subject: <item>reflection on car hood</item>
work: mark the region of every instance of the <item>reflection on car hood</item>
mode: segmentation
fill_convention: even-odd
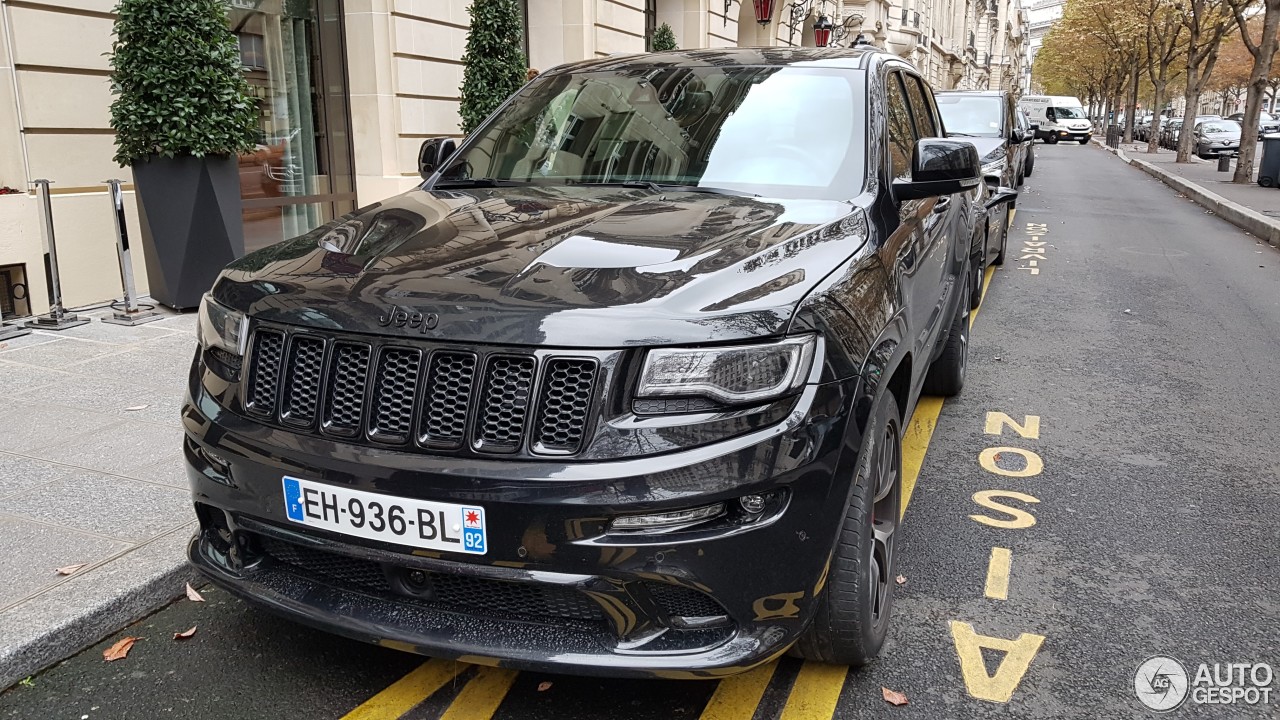
[[[849,202],[782,200],[682,192],[659,194],[622,188],[529,187],[464,191],[412,191],[360,211],[299,238],[253,253],[227,268],[214,288],[218,299],[262,319],[358,332],[395,333],[452,341],[599,347],[739,339],[783,332],[797,303],[820,279],[859,248],[867,235],[864,216]],[[437,316],[430,329],[382,325],[394,309]]]
[[[957,137],[953,139],[966,141],[974,145],[978,152],[982,163],[986,164],[1003,158],[1005,154],[1005,140],[1000,137]]]

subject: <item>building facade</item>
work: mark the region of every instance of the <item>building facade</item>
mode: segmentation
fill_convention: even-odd
[[[1065,6],[1065,0],[1028,0],[1030,4],[1027,8],[1028,29],[1029,41],[1027,63],[1029,67],[1033,64],[1036,56],[1051,28],[1061,19]]]
[[[459,136],[458,105],[471,0],[227,0],[230,27],[239,40],[243,68],[259,107],[259,140],[255,150],[239,158],[246,249],[251,251],[304,232],[332,218],[417,185],[417,149],[425,137]],[[121,295],[110,203],[102,180],[117,177],[125,182],[127,224],[136,242],[138,225],[129,170],[113,163],[108,60],[116,0],[0,0],[0,184],[21,192],[0,195],[0,299],[4,317],[48,311],[40,213],[27,181],[37,178],[53,180],[52,206],[65,305],[75,307],[108,301]],[[823,13],[837,23],[839,44],[849,45],[858,33],[916,63],[938,87],[1012,87],[1023,67],[1024,24],[1015,0],[805,0],[773,2],[771,23],[756,22],[754,3],[740,0],[520,0],[529,66],[543,70],[567,62],[619,53],[644,52],[655,27],[669,23],[681,48],[814,45],[813,22]],[[142,252],[133,256],[140,291],[147,291]]]

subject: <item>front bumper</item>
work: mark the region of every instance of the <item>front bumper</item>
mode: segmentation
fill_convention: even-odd
[[[857,381],[807,386],[783,423],[711,445],[644,458],[609,462],[479,461],[371,449],[287,433],[234,415],[214,403],[193,374],[184,420],[187,467],[201,529],[189,547],[190,561],[216,584],[277,613],[337,634],[412,652],[485,664],[610,676],[716,677],[748,669],[778,656],[794,643],[812,616],[814,596],[822,587],[847,498],[860,436],[849,431]],[[290,524],[285,516],[280,477],[285,474],[393,496],[483,505],[489,530],[489,553],[480,557],[405,548]],[[617,515],[680,509],[716,502],[732,504],[746,494],[766,494],[771,503],[756,521],[714,522],[661,536],[608,532],[608,520]],[[414,569],[432,578],[430,596],[409,595],[397,578]]]
[[[1053,133],[1061,140],[1087,140],[1091,138],[1093,133],[1090,128],[1085,130],[1058,130]]]

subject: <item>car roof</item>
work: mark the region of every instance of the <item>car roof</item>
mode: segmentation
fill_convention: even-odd
[[[559,74],[569,72],[607,71],[626,70],[647,67],[658,69],[667,68],[721,66],[793,66],[832,68],[866,71],[883,62],[897,61],[910,68],[901,58],[873,46],[859,46],[855,48],[799,48],[783,47],[702,49],[649,53],[614,55],[556,66],[543,74]]]

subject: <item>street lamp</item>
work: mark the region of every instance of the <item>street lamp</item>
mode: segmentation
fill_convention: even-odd
[[[753,0],[753,5],[756,19],[759,24],[763,25],[767,25],[771,23],[774,12],[775,0]]]
[[[825,48],[829,46],[834,25],[825,14],[821,14],[813,27],[816,47],[821,48]]]

